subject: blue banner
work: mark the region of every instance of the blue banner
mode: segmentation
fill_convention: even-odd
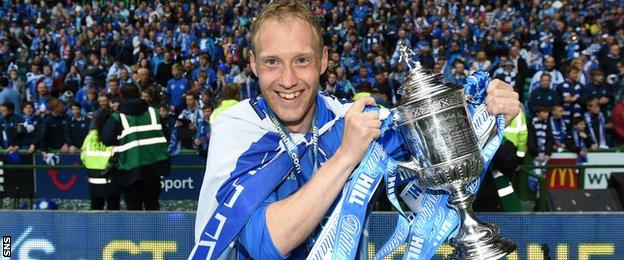
[[[205,158],[195,154],[181,154],[171,159],[173,168],[170,174],[161,179],[161,194],[160,199],[165,200],[197,200],[200,192],[206,162]],[[85,168],[80,168],[76,169],[35,169],[36,189],[36,196],[40,199],[90,199]],[[60,154],[55,165],[70,165],[81,166],[80,155]],[[35,165],[46,165],[41,155],[35,155]],[[199,166],[202,168],[184,169],[174,169],[180,165],[188,165]]]
[[[29,211],[0,211],[0,236],[10,236],[10,245],[11,259],[186,259],[192,248],[195,213],[96,212]],[[624,218],[624,214],[479,214],[480,219],[496,224],[500,227],[502,236],[513,240],[518,246],[518,250],[510,255],[507,259],[542,259],[545,255],[553,259],[624,259]],[[370,255],[383,245],[394,229],[398,215],[391,213],[376,213],[371,216],[368,228],[369,238],[367,247]],[[438,250],[432,259],[442,259],[444,255],[450,254],[452,248],[444,243]],[[400,259],[407,246],[403,245],[391,255],[391,259]]]

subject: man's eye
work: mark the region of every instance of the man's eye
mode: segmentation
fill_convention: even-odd
[[[304,57],[300,57],[302,58],[299,58],[295,61],[299,64],[305,64],[309,63],[309,59]]]

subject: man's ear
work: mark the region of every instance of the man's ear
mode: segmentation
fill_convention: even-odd
[[[323,46],[321,61],[321,75],[325,72],[328,66],[328,48],[327,46]]]
[[[255,51],[251,50],[249,52],[250,57],[249,55],[251,69],[255,76],[258,77],[257,69],[256,66],[256,62],[254,52]]]

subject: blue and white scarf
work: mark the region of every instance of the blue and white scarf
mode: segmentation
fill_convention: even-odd
[[[592,113],[588,112],[585,112],[584,117],[585,117],[585,121],[587,125],[587,129],[589,130],[589,135],[592,139],[593,142],[597,144],[599,148],[603,149],[607,149],[609,148],[606,142],[605,133],[605,119],[602,113],[600,112],[597,117],[599,126],[599,131],[597,136],[594,130],[593,124],[595,124],[594,120],[592,120]]]
[[[548,127],[547,122],[539,119],[540,118],[534,117],[532,121],[533,127],[534,127],[537,144],[537,146],[539,153],[544,153],[546,150],[547,128]]]
[[[562,86],[562,91],[564,99],[566,96],[575,97],[578,99],[573,102],[566,102],[564,101],[563,105],[564,111],[563,118],[566,124],[570,124],[572,118],[578,117],[582,116],[582,109],[579,98],[580,100],[582,93],[582,88],[583,88],[581,84],[575,81],[567,80]]]
[[[567,135],[566,125],[562,118],[558,119],[553,118],[552,116],[549,120],[551,125],[552,133],[554,139],[557,145],[560,145],[564,143]]]
[[[580,135],[577,129],[573,127],[572,131],[572,135],[574,142],[578,149],[578,153],[577,154],[578,158],[577,159],[578,163],[586,163],[587,161],[587,157],[580,154],[580,151],[588,149],[587,148],[587,147],[584,139],[580,137]]]
[[[214,259],[222,255],[227,255],[226,250],[231,250],[230,243],[234,241],[239,232],[255,209],[287,175],[294,166],[275,126],[264,111],[267,106],[264,99],[240,102],[221,114],[213,124],[204,180],[200,194],[196,221],[195,236],[196,245],[191,254],[191,259]],[[323,157],[338,140],[324,140],[323,137],[346,112],[351,104],[343,104],[334,98],[318,94],[317,99],[317,122],[320,139],[319,146],[319,156]],[[290,134],[301,158],[311,144],[311,135]],[[223,154],[211,151],[229,151]],[[236,134],[231,133],[236,128]],[[322,157],[319,162],[324,162]]]

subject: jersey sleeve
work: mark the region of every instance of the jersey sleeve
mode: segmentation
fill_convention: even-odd
[[[241,231],[239,235],[238,241],[246,250],[253,259],[285,259],[289,256],[283,256],[277,249],[273,242],[266,224],[266,210],[270,204],[277,200],[276,194],[272,192],[252,214],[250,218]]]

